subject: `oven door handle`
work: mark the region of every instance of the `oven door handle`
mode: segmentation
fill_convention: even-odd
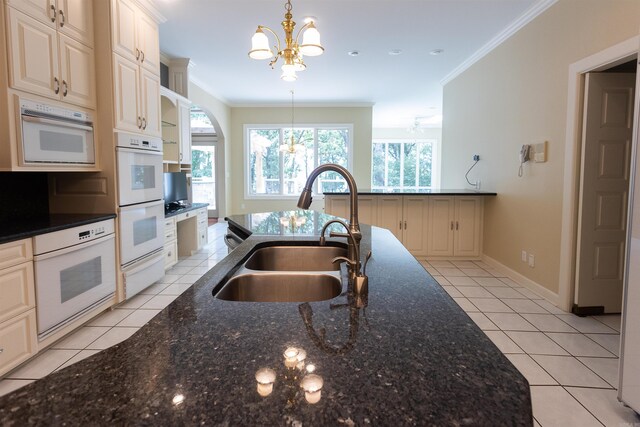
[[[116,147],[116,151],[118,152],[122,152],[134,154],[145,155],[153,155],[162,156],[164,152],[141,147],[139,148],[134,148]]]
[[[83,242],[74,245],[66,248],[54,250],[43,254],[34,256],[34,261],[40,261],[72,252],[86,249],[90,247],[107,241],[115,238],[115,234],[111,234],[96,239],[91,241]]]
[[[93,127],[85,125],[69,122],[62,120],[55,120],[46,118],[27,115],[22,114],[22,120],[28,122],[35,123],[48,124],[56,126],[61,126],[86,131],[93,132]]]
[[[138,272],[147,268],[157,262],[164,259],[163,248],[160,248],[143,258],[139,259],[124,267],[123,268],[123,273],[126,275],[134,274]]]

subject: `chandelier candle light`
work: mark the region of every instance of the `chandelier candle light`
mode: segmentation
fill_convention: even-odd
[[[287,0],[285,7],[286,11],[285,15],[285,19],[281,24],[285,33],[285,45],[283,49],[280,39],[276,33],[268,27],[259,25],[252,39],[252,47],[249,52],[249,56],[254,59],[271,59],[269,65],[273,68],[278,59],[282,57],[283,62],[281,79],[288,81],[295,81],[297,78],[296,72],[305,70],[306,66],[303,60],[303,55],[308,56],[319,56],[325,51],[320,42],[320,34],[316,28],[313,20],[309,19],[300,29],[294,39],[293,32],[296,24],[293,20],[291,0]],[[268,38],[263,30],[266,30],[276,37],[277,45],[275,54],[270,50]],[[304,29],[302,44],[298,43],[299,37]]]

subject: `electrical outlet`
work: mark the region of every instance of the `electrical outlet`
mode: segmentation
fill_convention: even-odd
[[[478,161],[480,160],[480,156],[478,154],[474,154],[476,155],[473,155],[473,159],[474,161]]]
[[[527,252],[524,250],[522,250],[521,253],[521,261],[523,262],[527,262]]]
[[[534,268],[535,266],[535,258],[533,254],[529,254],[528,259],[528,263],[529,267]]]

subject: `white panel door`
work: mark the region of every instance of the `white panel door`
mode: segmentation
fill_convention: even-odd
[[[113,51],[130,60],[137,62],[140,56],[140,52],[137,48],[136,33],[136,6],[129,0],[112,0],[112,45]]]
[[[427,251],[427,256],[452,256],[454,253],[454,226],[455,206],[453,197],[445,197],[431,196],[429,204]]]
[[[376,225],[389,230],[395,235],[398,240],[402,240],[402,224],[403,219],[402,212],[402,196],[378,196],[378,216]]]
[[[142,129],[144,133],[153,136],[161,136],[162,131],[161,127],[160,96],[160,77],[144,69],[140,70],[140,97],[141,107],[140,114],[143,119]]]
[[[60,66],[62,82],[61,93],[64,100],[88,108],[95,109],[96,105],[95,71],[94,54],[93,49],[82,44],[60,33],[59,38]]]
[[[579,230],[575,302],[578,307],[603,307],[606,313],[616,313],[621,311],[625,250],[629,179],[635,85],[635,75],[631,73],[590,73],[586,75],[583,126],[583,149],[579,214]]]
[[[55,99],[59,99],[60,83],[58,65],[57,34],[56,30],[26,15],[11,8],[7,8],[10,32],[10,50],[9,54],[10,64],[10,83],[11,87]]]
[[[140,132],[142,123],[139,104],[139,67],[136,63],[123,58],[114,53],[114,83],[115,121],[114,125],[116,129]]]
[[[424,196],[403,196],[403,236],[402,240],[405,247],[415,256],[423,256],[427,255],[428,225],[429,203],[429,198]]]
[[[455,210],[454,255],[466,257],[479,257],[481,250],[481,243],[482,199],[478,197],[466,197],[455,197]]]
[[[57,18],[59,31],[64,34],[72,38],[89,46],[93,46],[94,37],[93,16],[93,2],[85,0],[57,0],[58,8],[58,14]]]

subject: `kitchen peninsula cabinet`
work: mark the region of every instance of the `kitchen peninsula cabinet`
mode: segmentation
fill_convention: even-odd
[[[478,192],[463,190],[434,190],[428,193],[411,193],[359,192],[358,200],[359,217],[360,223],[373,225],[390,230],[414,256],[435,258],[440,257],[467,259],[479,259],[482,254],[482,227],[484,198],[496,193]],[[337,193],[325,193],[325,213],[349,219],[349,195]]]

